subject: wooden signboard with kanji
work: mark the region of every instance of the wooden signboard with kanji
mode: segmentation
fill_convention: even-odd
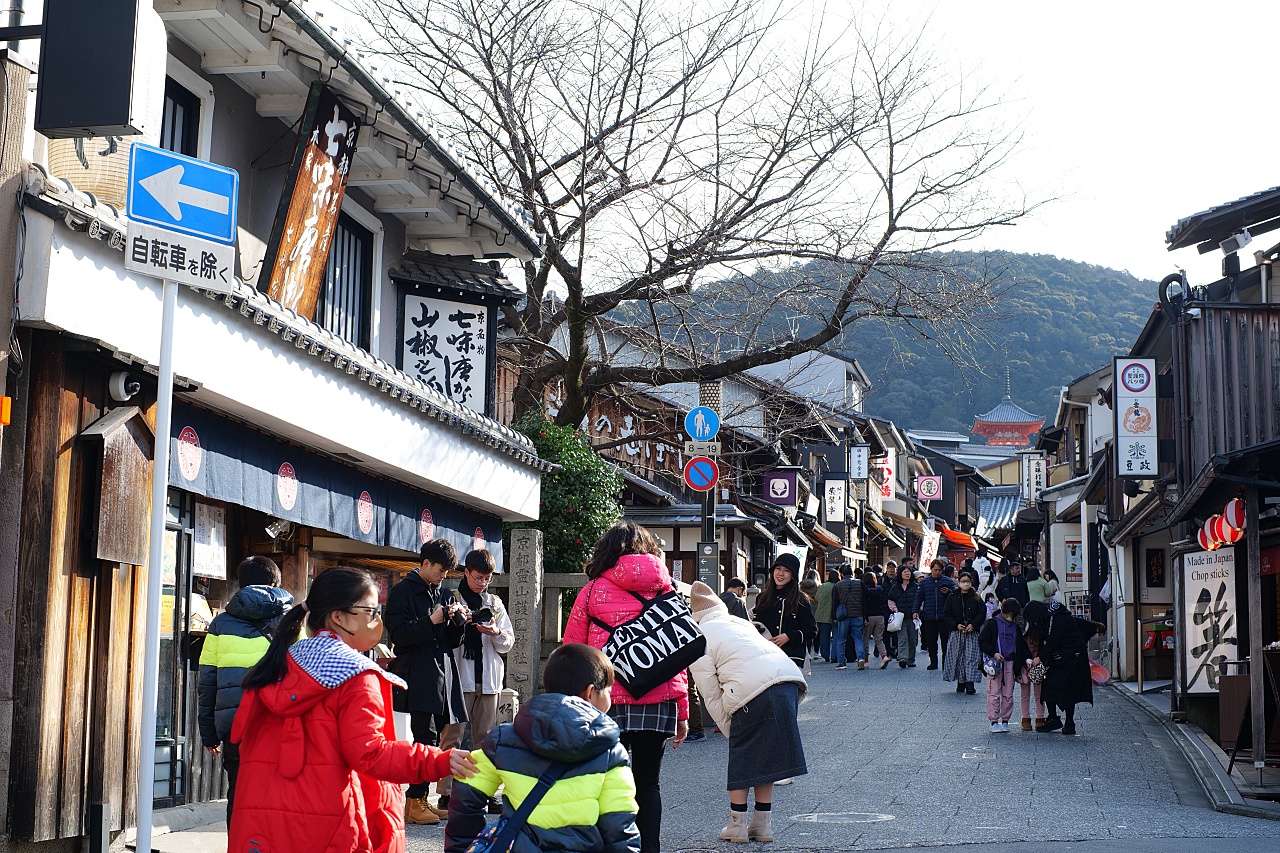
[[[332,90],[317,82],[312,84],[292,164],[285,182],[263,265],[263,278],[258,285],[272,298],[306,318],[313,318],[319,298],[331,242],[336,226],[360,126],[359,117],[340,100]]]

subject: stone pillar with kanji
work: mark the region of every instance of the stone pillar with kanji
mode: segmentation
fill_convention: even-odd
[[[508,687],[516,689],[521,703],[529,701],[537,691],[540,678],[542,627],[541,613],[543,594],[543,539],[541,531],[534,529],[518,529],[511,532],[511,545],[508,562],[509,580],[508,612],[511,618],[515,636],[514,644],[507,656]]]

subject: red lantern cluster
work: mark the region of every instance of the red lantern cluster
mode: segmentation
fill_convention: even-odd
[[[1207,520],[1197,534],[1198,543],[1205,550],[1212,551],[1223,545],[1235,544],[1243,537],[1245,524],[1245,512],[1244,503],[1239,497],[1227,503],[1222,514],[1215,514]]]

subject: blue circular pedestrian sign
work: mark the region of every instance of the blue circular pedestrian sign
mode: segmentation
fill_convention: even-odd
[[[692,489],[699,492],[710,491],[716,484],[719,475],[718,466],[712,458],[699,456],[691,458],[686,464],[684,470],[684,481]]]
[[[718,414],[711,408],[704,406],[699,406],[690,410],[686,416],[684,422],[685,431],[693,441],[712,441],[718,433],[720,426],[720,420]]]

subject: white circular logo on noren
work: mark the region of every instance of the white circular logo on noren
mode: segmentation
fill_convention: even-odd
[[[896,819],[896,816],[878,813],[858,813],[819,813],[805,814],[793,816],[792,820],[798,822],[839,824],[884,822]]]

